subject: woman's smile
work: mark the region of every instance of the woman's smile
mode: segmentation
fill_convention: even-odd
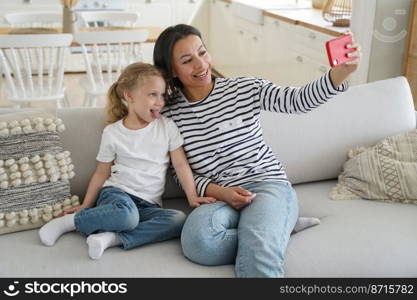
[[[196,77],[195,78],[205,79],[207,76],[209,72],[209,70],[206,70],[206,71],[192,76]]]

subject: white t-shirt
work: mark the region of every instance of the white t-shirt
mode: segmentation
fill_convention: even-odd
[[[122,120],[106,126],[103,132],[99,151],[96,159],[101,162],[110,162],[114,160],[114,164],[111,168],[111,175],[106,181],[103,186],[112,186],[120,188],[128,193],[148,201],[162,206],[161,197],[164,191],[166,174],[169,164],[169,151],[175,150],[183,144],[183,139],[177,127],[173,121],[162,116],[143,128],[138,130],[130,130],[124,126]]]

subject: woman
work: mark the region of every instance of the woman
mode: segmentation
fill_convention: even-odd
[[[329,100],[333,96],[347,89],[346,78],[358,68],[359,50],[354,51],[350,62],[334,68],[319,79],[299,88],[278,86],[268,81],[256,78],[213,78],[212,73],[212,62],[197,29],[191,26],[181,24],[166,29],[157,39],[154,50],[154,64],[165,72],[168,86],[168,101],[164,114],[176,123],[184,139],[184,148],[195,178],[199,195],[216,198],[221,201],[203,205],[193,210],[187,219],[182,232],[181,241],[184,255],[199,264],[214,265],[234,263],[237,277],[284,277],[283,260],[289,238],[298,216],[298,203],[296,195],[281,164],[263,139],[259,118],[261,110],[289,113],[305,113]],[[354,44],[349,47],[359,48]]]

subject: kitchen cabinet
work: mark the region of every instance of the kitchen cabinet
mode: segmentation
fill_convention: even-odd
[[[230,3],[222,1],[211,0],[210,14],[209,47],[209,51],[215,64],[214,66],[223,76],[262,76],[260,61],[264,55],[263,26],[255,24],[234,16],[233,15],[230,8]]]
[[[287,44],[283,47],[288,47],[287,54],[289,54],[289,68],[296,72],[290,76],[291,83],[288,84],[297,85],[301,85],[316,79],[321,76],[329,70],[329,65],[325,48],[325,42],[335,37],[308,28],[287,23],[285,27]]]
[[[288,46],[288,42],[290,38],[288,35],[288,28],[290,25],[282,21],[269,17],[265,17],[264,21],[265,33],[265,55],[261,64],[263,72],[262,77],[279,84],[285,85],[289,85],[294,77],[296,70],[291,66],[295,63],[289,60],[291,53],[290,49]]]
[[[232,18],[230,16],[230,4],[222,1],[212,0],[210,8],[209,36],[205,38],[209,40],[209,51],[215,64],[215,68],[225,76],[233,76],[236,72],[235,67],[241,63],[238,53],[240,50],[237,44],[237,36],[234,31],[235,25]]]
[[[302,85],[320,77],[330,69],[325,50],[325,42],[336,36],[314,30],[309,28],[268,16],[264,16],[263,23],[256,23],[240,17],[232,12],[229,3],[223,1],[211,0],[211,16],[209,42],[209,50],[213,58],[214,68],[223,75],[228,77],[237,76],[252,76],[265,78],[281,85]]]
[[[172,5],[171,1],[167,0],[130,0],[126,2],[126,10],[128,11],[141,13],[138,22],[138,26],[157,26],[165,28],[173,24],[174,20]]]
[[[255,24],[240,18],[235,18],[235,33],[237,37],[236,45],[238,48],[236,59],[240,61],[244,61],[244,64],[237,64],[240,68],[242,76],[252,76],[259,77],[262,75],[263,65],[262,63],[265,56],[265,43],[263,29],[264,25]]]
[[[265,78],[282,85],[302,85],[319,77],[329,70],[328,64],[324,46],[325,42],[333,37],[304,27],[299,26],[270,17],[265,17],[265,43],[266,50],[263,64]]]

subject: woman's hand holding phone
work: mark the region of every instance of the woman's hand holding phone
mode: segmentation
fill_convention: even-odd
[[[356,71],[358,67],[360,60],[361,54],[360,49],[360,45],[355,41],[351,32],[346,33],[352,36],[352,42],[344,46],[348,49],[351,49],[346,54],[348,57],[350,59],[340,64],[336,64],[336,65],[332,67],[330,74],[331,79],[333,84],[336,88],[340,86],[350,75],[352,73]],[[331,41],[328,42],[331,43]],[[330,60],[330,55],[329,58]]]

